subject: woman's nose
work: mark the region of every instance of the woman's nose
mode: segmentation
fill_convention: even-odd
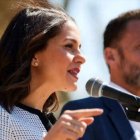
[[[74,58],[74,62],[77,63],[84,64],[86,60],[84,56],[85,55],[80,54],[82,53],[77,53]]]

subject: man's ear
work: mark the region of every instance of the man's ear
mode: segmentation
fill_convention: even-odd
[[[107,47],[104,51],[104,55],[106,63],[109,65],[116,62],[118,59],[119,58],[118,53],[116,49],[117,48],[113,48]]]

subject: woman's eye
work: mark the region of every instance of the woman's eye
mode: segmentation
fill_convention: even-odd
[[[73,45],[72,44],[68,44],[64,46],[67,48],[68,48],[72,49],[73,47]]]

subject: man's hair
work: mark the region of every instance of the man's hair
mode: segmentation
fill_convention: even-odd
[[[104,49],[111,46],[112,44],[113,43],[117,41],[122,37],[124,32],[125,32],[126,27],[129,22],[133,20],[140,20],[140,10],[132,10],[134,11],[130,11],[126,12],[115,18],[110,21],[107,26],[104,33]]]

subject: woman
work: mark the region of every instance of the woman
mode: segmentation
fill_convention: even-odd
[[[64,11],[56,9],[47,9],[39,7],[28,7],[19,11],[9,24],[1,39],[0,46],[0,118],[0,139],[5,140],[42,140],[40,139],[49,140],[69,140],[67,139],[75,140],[83,135],[87,126],[93,122],[93,117],[101,114],[103,110],[97,109],[91,109],[71,111],[65,111],[51,129],[50,128],[53,122],[49,119],[48,114],[58,108],[58,102],[56,94],[57,91],[64,91],[69,92],[77,89],[78,72],[80,72],[81,66],[85,61],[85,59],[80,52],[80,35],[77,27],[72,18],[67,15]]]

